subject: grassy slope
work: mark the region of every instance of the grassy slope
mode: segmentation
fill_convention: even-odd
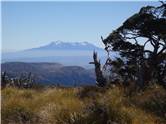
[[[42,90],[36,90],[28,89],[30,90],[10,88],[6,88],[2,90],[2,108],[1,112],[2,118],[2,124],[64,124],[105,124],[109,122],[111,123],[122,124],[162,124],[166,123],[166,92],[163,88],[154,86],[152,88],[148,88],[143,92],[139,93],[135,93],[129,96],[127,92],[121,87],[115,87],[107,89],[102,89],[94,87],[80,88],[50,88]]]

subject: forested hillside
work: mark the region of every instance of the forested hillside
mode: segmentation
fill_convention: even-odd
[[[12,79],[18,79],[22,77],[26,77],[30,72],[32,76],[31,76],[35,83],[37,83],[43,85],[48,85],[46,86],[52,85],[71,86],[91,85],[95,85],[95,77],[94,70],[92,69],[86,69],[82,67],[78,66],[65,66],[61,64],[57,63],[43,63],[45,62],[38,63],[34,63],[16,62],[10,62],[6,63],[1,64],[1,68],[2,72],[6,72],[6,76],[8,76],[8,79],[14,78]]]

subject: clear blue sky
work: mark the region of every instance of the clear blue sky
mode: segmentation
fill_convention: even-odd
[[[2,2],[2,50],[7,52],[8,51],[13,51],[31,48],[47,44],[51,42],[51,41],[55,41],[60,40],[68,42],[76,42],[87,41],[100,46],[101,44],[100,36],[106,37],[111,31],[115,29],[119,26],[130,16],[139,11],[142,6],[149,5],[157,5],[161,3],[155,2]]]

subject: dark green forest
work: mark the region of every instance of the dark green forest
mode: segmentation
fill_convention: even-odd
[[[104,86],[110,83],[122,83],[123,85],[127,85],[132,82],[139,86],[141,88],[150,84],[151,83],[156,83],[161,85],[165,87],[166,85],[166,4],[163,2],[161,2],[161,5],[157,7],[151,6],[142,7],[139,12],[130,17],[119,27],[109,34],[109,36],[104,39],[101,37],[103,44],[104,42],[106,52],[108,53],[108,57],[104,65],[101,70],[100,63],[97,58],[97,54],[95,51],[93,58],[94,58],[94,62],[96,69],[96,74],[97,78],[98,86]],[[111,57],[109,56],[110,52],[118,52],[120,55],[120,57],[117,57],[116,60],[111,60]],[[101,71],[106,71],[110,71],[114,74],[109,75],[108,79],[105,79]]]

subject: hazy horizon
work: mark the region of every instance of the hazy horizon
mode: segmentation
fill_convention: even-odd
[[[102,46],[100,36],[106,37],[115,29],[119,26],[129,17],[135,13],[139,11],[142,6],[150,5],[154,5],[161,4],[158,2],[148,2],[137,2],[2,2],[2,51],[5,52],[17,51],[32,48],[37,47],[48,44],[53,41],[61,40],[67,42],[82,42],[86,41],[90,43],[94,44],[98,46]]]

